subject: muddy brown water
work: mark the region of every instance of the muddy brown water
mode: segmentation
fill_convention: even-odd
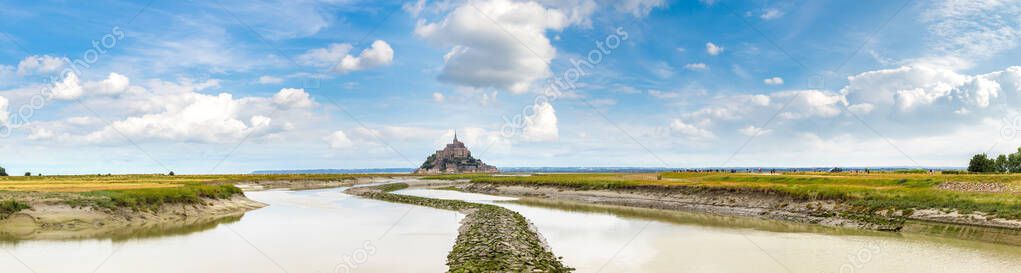
[[[98,238],[60,241],[18,240],[0,241],[0,272],[341,272],[444,272],[447,253],[453,245],[462,215],[454,212],[358,198],[342,193],[344,188],[300,191],[267,191],[246,193],[250,198],[270,205],[242,216],[184,229],[156,230]],[[495,204],[517,211],[529,219],[546,239],[553,251],[579,272],[1021,272],[1021,247],[914,233],[888,233],[841,229],[740,217],[724,217],[703,214],[562,202],[539,199],[520,199],[442,190],[408,189],[397,193]],[[987,238],[989,231],[921,225],[917,229],[934,233],[966,234],[975,238]]]

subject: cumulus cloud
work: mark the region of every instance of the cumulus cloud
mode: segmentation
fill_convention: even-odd
[[[260,76],[257,81],[258,83],[263,84],[278,84],[283,82],[284,80],[281,78],[272,76],[264,75],[265,76]]]
[[[32,55],[21,60],[18,65],[17,73],[19,75],[43,74],[56,72],[65,66],[69,62],[67,58],[57,57],[46,55]]]
[[[708,55],[714,56],[718,55],[724,51],[724,48],[715,44],[711,42],[707,42],[706,45],[706,51]]]
[[[689,70],[696,71],[703,71],[708,69],[708,67],[706,64],[702,63],[689,63],[684,66],[684,68]]]
[[[583,22],[570,18],[562,9],[548,8],[537,2],[517,2],[508,0],[468,1],[455,8],[441,20],[433,22],[419,21],[414,31],[416,35],[436,45],[449,49],[443,58],[444,64],[439,76],[439,80],[459,85],[478,88],[492,87],[518,93],[527,91],[533,82],[551,75],[548,64],[557,53],[546,36],[547,31],[559,31],[570,25]]]
[[[114,122],[100,130],[87,135],[86,140],[93,142],[109,142],[119,140],[122,136],[132,140],[145,139],[154,139],[176,141],[189,141],[211,143],[225,143],[235,141],[253,133],[263,132],[270,127],[271,118],[261,115],[241,115],[242,109],[248,101],[234,99],[231,94],[223,93],[216,95],[208,95],[195,93],[190,95],[186,103],[170,107],[164,112],[131,117]]]
[[[331,148],[336,149],[344,149],[349,148],[354,146],[354,144],[342,130],[338,130],[325,137],[324,140],[328,143]]]
[[[85,92],[89,94],[106,95],[114,95],[122,93],[128,89],[130,82],[129,78],[123,75],[116,73],[110,73],[106,79],[98,82],[89,82],[84,85]]]
[[[684,112],[670,126],[676,133],[690,137],[706,136],[705,132],[734,132],[744,135],[784,134],[788,137],[797,133],[810,132],[825,137],[847,134],[855,138],[876,137],[872,130],[847,132],[840,129],[862,123],[891,137],[913,137],[939,135],[946,131],[961,130],[975,124],[999,120],[1003,117],[1017,114],[1016,105],[1021,104],[1021,66],[1014,66],[982,74],[966,75],[943,68],[920,65],[912,65],[897,68],[869,71],[848,77],[848,83],[838,91],[820,90],[787,90],[755,95],[719,95],[706,102],[705,106]],[[768,117],[770,128],[761,128],[747,125],[765,122]],[[651,91],[649,95],[660,95]]]
[[[154,79],[135,85],[117,89],[128,89],[115,96],[82,96],[83,103],[95,108],[102,108],[108,115],[115,116],[110,123],[98,122],[96,118],[80,117],[35,122],[32,127],[34,140],[57,139],[90,143],[116,143],[127,140],[140,142],[145,141],[195,142],[202,143],[232,143],[244,138],[259,139],[276,136],[295,129],[295,122],[307,126],[314,117],[310,110],[316,104],[303,89],[284,88],[272,96],[265,97],[257,96],[240,97],[224,92],[216,93],[198,92],[219,86],[217,80],[195,81],[188,79],[171,82]],[[120,86],[121,79],[114,75],[103,81],[87,83],[86,86]],[[281,117],[285,122],[274,121],[267,113],[273,113],[274,117]]]
[[[998,98],[1005,98],[1004,102],[1017,102],[1021,91],[1021,67],[1014,66],[998,71],[977,75],[963,75],[948,69],[931,67],[923,65],[912,65],[897,68],[865,72],[848,78],[849,84],[841,90],[850,102],[862,110],[870,110],[877,107],[892,108],[901,113],[913,112],[920,109],[927,109],[940,112],[966,113],[986,108],[995,103]]]
[[[314,102],[310,98],[309,94],[304,91],[304,89],[285,88],[282,89],[272,97],[272,102],[279,107],[284,109],[297,108],[308,108],[313,106]]]
[[[370,47],[363,50],[356,57],[348,53],[353,49],[352,45],[344,43],[340,44],[332,44],[325,48],[312,49],[297,57],[298,62],[307,65],[321,67],[331,67],[331,70],[341,74],[388,65],[392,63],[394,56],[394,52],[390,45],[384,41],[380,40],[375,40]]]
[[[441,103],[445,101],[445,97],[442,93],[436,92],[435,91],[432,95],[433,100],[438,103]]]
[[[773,78],[768,78],[763,80],[764,84],[769,85],[781,85],[785,82],[784,81],[782,78],[778,77],[771,77]]]
[[[345,73],[388,65],[392,63],[394,56],[394,51],[385,41],[377,40],[372,43],[371,47],[364,50],[357,56],[347,55],[341,60],[340,64],[333,68],[333,70],[339,73]]]
[[[524,122],[525,126],[522,131],[522,138],[527,141],[553,141],[559,138],[558,120],[553,107],[550,103],[545,102],[533,105],[534,114],[530,117],[526,117]]]
[[[51,90],[53,98],[61,100],[71,100],[76,99],[82,96],[83,92],[83,88],[79,82],[78,76],[74,73],[67,73],[64,79],[59,82],[55,82]]]
[[[694,140],[698,141],[705,140],[710,140],[716,138],[714,134],[708,130],[704,129],[692,124],[687,123],[680,119],[674,119],[670,124],[670,128],[672,132],[683,137],[687,138],[689,140]]]
[[[76,73],[67,73],[63,80],[54,84],[51,90],[53,98],[60,100],[74,100],[86,95],[101,96],[107,96],[118,95],[128,91],[130,83],[130,79],[123,75],[116,73],[110,73],[107,78],[101,81],[92,81],[82,83]]]
[[[846,99],[841,94],[829,91],[815,90],[797,90],[795,91],[787,91],[771,94],[772,99],[786,102],[787,106],[779,116],[786,119],[825,118],[833,117],[842,113],[842,107],[847,105]]]

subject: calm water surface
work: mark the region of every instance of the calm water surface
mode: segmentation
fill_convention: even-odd
[[[341,188],[309,191],[271,191],[247,193],[248,197],[271,205],[244,215],[186,228],[140,232],[96,239],[56,241],[0,241],[0,272],[419,272],[444,272],[446,255],[455,241],[461,215],[454,212],[363,199],[343,194]],[[519,212],[531,220],[556,253],[579,272],[1021,272],[1021,247],[919,235],[869,232],[736,217],[724,217],[701,214],[581,204],[532,199],[518,199],[441,190],[411,189],[398,192],[404,194],[497,204]]]
[[[0,242],[0,273],[83,272],[294,272],[444,272],[446,255],[453,245],[462,215],[449,211],[362,199],[341,193],[344,188],[308,191],[270,191],[245,193],[250,198],[271,205],[248,213],[242,217],[217,224],[207,225],[204,230],[168,231],[163,234],[126,235],[113,238],[66,241],[36,241]]]
[[[532,221],[557,255],[563,256],[566,263],[582,272],[1021,272],[1021,247],[1010,246],[925,236],[860,231],[737,217],[723,217],[701,214],[547,201],[526,199],[508,203],[512,198],[448,191],[412,189],[400,191],[402,194],[496,204],[516,211]]]

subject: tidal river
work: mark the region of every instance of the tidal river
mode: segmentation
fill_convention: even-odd
[[[56,241],[0,241],[0,272],[341,272],[442,272],[446,270],[445,259],[455,240],[461,215],[454,212],[357,198],[342,193],[343,188],[321,190],[247,192],[247,197],[270,205],[237,217],[187,228],[161,229],[103,238]],[[918,235],[855,231],[743,218],[713,216],[698,214],[509,198],[442,190],[410,189],[395,193],[496,204],[517,211],[532,221],[554,252],[580,272],[1021,272],[1021,247]]]

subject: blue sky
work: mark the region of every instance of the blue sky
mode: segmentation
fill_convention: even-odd
[[[480,158],[496,166],[646,166],[650,167],[763,166],[963,166],[972,153],[1004,153],[1020,147],[1021,53],[1021,1],[686,1],[640,0],[310,1],[16,1],[0,4],[0,118],[3,125],[0,164],[10,172],[77,173],[214,173],[277,169],[413,167],[457,133]]]

